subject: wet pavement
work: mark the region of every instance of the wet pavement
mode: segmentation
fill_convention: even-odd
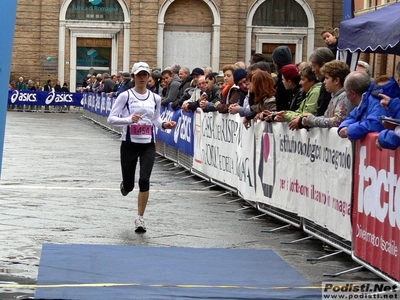
[[[189,173],[158,157],[152,174],[149,204],[145,216],[148,232],[142,235],[135,234],[133,223],[136,212],[137,188],[126,197],[122,197],[118,189],[121,178],[119,160],[119,136],[82,117],[82,112],[43,114],[45,113],[8,112],[0,187],[0,299],[27,299],[34,295],[34,286],[37,276],[42,243],[74,244],[110,244],[123,245],[271,249],[297,270],[314,285],[321,285],[321,281],[376,281],[380,278],[368,271],[345,274],[335,278],[328,278],[322,274],[340,272],[357,266],[348,255],[341,254],[316,262],[308,262],[307,258],[325,255],[320,241],[314,239],[288,245],[280,242],[291,241],[304,237],[304,232],[284,229],[269,234],[261,230],[276,228],[284,224],[271,217],[265,216],[249,221],[241,220],[261,214],[252,208],[235,212],[229,212],[242,208],[243,201],[232,201],[238,198],[229,194],[220,196],[223,191],[209,190],[207,183],[200,182],[198,177],[188,177]],[[13,282],[21,284],[21,288],[9,288],[8,284]]]

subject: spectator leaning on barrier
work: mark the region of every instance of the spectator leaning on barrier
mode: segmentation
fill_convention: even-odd
[[[103,85],[103,92],[108,94],[112,92],[113,92],[115,84],[114,80],[111,78],[110,74],[106,73],[103,73],[102,77],[103,79],[102,83]]]
[[[291,101],[289,106],[289,110],[295,111],[299,108],[301,103],[305,99],[305,94],[300,84],[300,79],[299,70],[297,66],[293,64],[283,66],[281,70],[282,78],[283,83],[286,89],[290,91],[291,95]]]
[[[198,88],[197,83],[199,78],[203,76],[204,75],[198,75],[200,76],[195,78],[197,79],[193,79],[190,84],[190,87],[185,90],[183,95],[182,95],[181,99],[175,101],[171,104],[171,108],[174,110],[177,110],[181,105],[181,100],[182,102],[182,103],[190,99],[197,88]]]
[[[346,93],[343,87],[346,76],[350,73],[350,69],[346,63],[338,60],[334,60],[325,64],[324,64],[321,70],[325,78],[324,82],[326,90],[332,94],[332,97],[329,103],[328,107],[323,116],[315,116],[311,114],[304,114],[303,121],[303,126],[328,128],[333,127],[338,127],[342,121],[344,121],[354,108],[347,98]]]
[[[182,105],[182,110],[186,111],[187,112],[194,112],[200,105],[201,100],[207,99],[208,97],[207,92],[208,86],[204,75],[202,75],[195,81],[197,82],[197,86],[193,92],[190,98],[190,99],[184,101]]]
[[[210,73],[212,74],[208,74],[205,78],[207,86],[206,95],[202,96],[202,97],[200,101],[200,106],[205,112],[214,111],[215,111],[215,103],[221,99],[221,91],[217,84],[216,83],[216,73]],[[212,110],[207,110],[210,109]]]
[[[305,99],[301,103],[299,108],[295,111],[280,111],[276,113],[269,111],[265,112],[266,116],[265,120],[267,121],[288,122],[290,130],[296,130],[302,128],[302,118],[305,113],[315,113],[317,106],[318,97],[320,92],[321,84],[317,79],[314,72],[312,70],[311,66],[308,66],[301,71],[300,70],[300,75],[301,79],[300,83],[306,95]]]
[[[256,71],[248,77],[250,82],[250,90],[254,96],[254,100],[250,107],[250,111],[246,112],[243,123],[247,129],[250,125],[250,120],[254,118],[254,123],[258,120],[264,120],[264,111],[276,111],[275,87],[275,83],[270,73],[263,71]]]
[[[113,91],[108,94],[108,95],[110,98],[118,96],[115,93],[119,90],[124,81],[123,80],[123,72],[121,71],[119,71],[116,76],[116,84],[114,86]]]
[[[103,89],[102,85],[103,79],[102,74],[97,74],[95,78],[95,80],[92,84],[92,88],[91,86],[92,92],[99,93],[99,94],[101,93]]]
[[[369,82],[368,88],[361,98],[361,103],[351,103],[356,106],[357,106],[350,114],[346,120],[342,122],[338,129],[339,136],[343,138],[348,138],[351,140],[356,140],[364,138],[369,132],[379,132],[385,129],[380,119],[381,116],[388,116],[388,111],[380,105],[381,98],[377,94],[384,94],[391,98],[396,98],[399,94],[399,86],[393,78],[386,83],[376,84],[370,80],[370,76],[364,71],[354,71],[349,74],[345,82],[345,87],[348,99],[351,101],[349,95],[350,91],[348,86],[350,79],[352,84],[360,84],[360,82]]]
[[[230,80],[230,74],[233,69],[233,83],[228,83],[222,92],[221,102],[217,101],[214,105],[215,109],[220,113],[228,113],[230,105],[238,103],[241,106],[245,97],[247,93],[247,81],[246,77],[248,73],[246,70],[232,66],[233,67],[226,66],[224,69],[225,82],[227,83],[227,80]]]
[[[328,106],[331,99],[331,92],[326,91],[324,81],[324,76],[320,71],[324,64],[331,61],[335,59],[335,57],[332,53],[332,51],[327,48],[323,47],[318,47],[320,48],[315,49],[311,55],[310,54],[309,60],[311,63],[313,71],[316,75],[317,79],[322,83],[317,103],[317,109],[315,115],[318,116],[323,116]]]
[[[172,109],[177,110],[181,105],[182,107],[183,103],[191,98],[194,92],[198,86],[198,81],[201,76],[204,76],[204,72],[202,68],[197,67],[193,69],[191,75],[190,73],[190,78],[192,79],[188,88],[186,88],[183,94],[180,98],[175,100],[176,101],[172,102],[171,107]]]
[[[216,111],[221,104],[221,108],[226,109],[227,113],[229,104],[228,99],[228,95],[233,85],[235,84],[233,75],[235,70],[237,69],[237,67],[233,65],[225,65],[222,70],[224,75],[224,88],[222,89],[221,96],[221,101],[214,104]]]
[[[113,97],[117,97],[123,92],[133,87],[128,83],[131,83],[131,74],[127,72],[123,72],[121,75],[122,79],[122,81],[120,85],[119,84],[119,89],[115,92],[110,93]]]
[[[155,127],[162,129],[174,129],[176,125],[175,121],[163,122],[160,116],[160,112],[161,98],[147,89],[147,83],[150,76],[150,69],[147,63],[143,62],[136,62],[131,70],[134,75],[135,87],[120,94],[117,98],[112,108],[108,118],[108,123],[112,125],[123,127],[121,137],[122,141],[120,151],[121,158],[122,180],[120,187],[121,195],[126,196],[133,190],[135,182],[135,173],[138,160],[140,161],[138,204],[138,214],[135,220],[135,232],[140,233],[146,232],[146,227],[143,216],[148,202],[150,185],[150,177],[155,159]]]
[[[92,77],[93,77],[92,75],[91,77],[89,73],[86,83],[86,85],[83,89],[82,87],[82,92],[91,92],[92,90],[91,91],[92,81]]]

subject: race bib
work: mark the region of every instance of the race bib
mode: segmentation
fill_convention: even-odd
[[[130,134],[136,136],[147,136],[152,135],[152,126],[150,125],[145,125],[133,124],[131,125],[130,126]]]

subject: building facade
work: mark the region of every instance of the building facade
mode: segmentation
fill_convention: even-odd
[[[270,61],[273,49],[280,45],[287,45],[292,49],[294,63],[306,60],[316,46],[325,46],[319,34],[325,26],[338,27],[343,17],[343,1],[323,0],[243,0],[239,1],[215,0],[19,0],[12,61],[11,82],[20,76],[43,83],[49,79],[67,82],[73,90],[81,84],[83,77],[87,74],[107,72],[114,75],[118,71],[129,71],[135,61],[147,61],[150,66],[164,68],[176,63],[191,69],[198,66],[210,66],[216,71],[226,64],[241,60],[248,62],[252,53],[262,52]]]

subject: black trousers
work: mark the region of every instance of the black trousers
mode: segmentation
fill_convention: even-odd
[[[139,158],[140,167],[139,174],[139,191],[144,192],[148,191],[150,187],[150,178],[152,170],[154,165],[155,157],[155,144],[153,143],[144,144],[122,141],[120,149],[120,154],[121,166],[124,189],[127,193],[134,189],[135,181],[135,175],[137,163]]]

